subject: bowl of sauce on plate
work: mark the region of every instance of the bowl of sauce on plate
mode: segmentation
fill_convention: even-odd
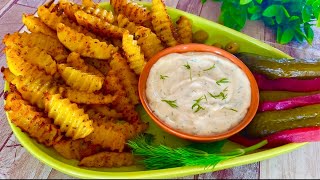
[[[238,59],[233,55],[221,49],[211,46],[200,44],[186,44],[168,48],[160,52],[149,60],[141,74],[139,81],[139,96],[144,107],[155,123],[167,132],[182,138],[197,141],[206,142],[219,140],[227,138],[240,131],[250,123],[257,110],[259,102],[259,93],[256,81],[248,68]]]

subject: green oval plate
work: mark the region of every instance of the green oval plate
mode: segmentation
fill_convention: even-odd
[[[20,142],[31,154],[42,162],[63,173],[79,178],[101,178],[105,179],[108,178],[112,179],[119,178],[123,179],[134,178],[170,178],[179,177],[215,171],[260,161],[285,153],[289,152],[305,145],[307,143],[293,143],[281,146],[276,148],[263,150],[239,157],[221,162],[213,168],[195,167],[182,167],[158,170],[146,170],[140,166],[135,166],[116,168],[86,168],[77,166],[78,161],[74,160],[68,160],[59,155],[53,148],[48,148],[38,143],[34,140],[30,138],[18,128],[8,120],[10,125],[15,135]],[[174,22],[182,15],[186,16],[193,21],[193,31],[200,29],[204,30],[209,33],[209,38],[205,44],[211,44],[218,42],[224,45],[231,41],[237,42],[240,46],[240,51],[245,52],[252,52],[264,55],[271,55],[275,57],[290,57],[290,56],[260,41],[246,35],[213,22],[191,14],[169,7],[167,9],[169,14]],[[189,142],[170,135],[164,132],[157,127],[147,115],[141,106],[137,108],[143,120],[150,122],[150,128],[148,129],[148,133],[155,134],[157,143],[162,143],[174,147],[188,144]],[[229,142],[222,148],[227,149],[239,147],[239,145],[231,142]],[[102,3],[101,7],[108,9],[110,9],[110,5],[107,3]],[[151,3],[141,3],[149,8]],[[8,87],[6,83],[6,91]]]

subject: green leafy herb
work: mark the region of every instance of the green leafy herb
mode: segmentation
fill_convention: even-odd
[[[206,99],[207,102],[207,99],[205,95],[204,95],[199,98],[193,101],[195,101],[195,102],[192,106],[192,111],[195,107],[196,108],[195,113],[201,110],[202,110],[206,109],[204,108],[200,105],[200,102],[204,99]]]
[[[178,107],[176,103],[176,100],[160,100],[164,102],[165,102],[171,106],[171,107],[176,108]]]
[[[165,75],[160,75],[160,79],[164,80],[169,77]]]
[[[134,155],[139,156],[143,158],[142,162],[147,169],[159,169],[179,167],[186,166],[196,166],[213,167],[222,161],[236,157],[240,156],[253,151],[262,147],[268,143],[267,139],[263,141],[254,145],[243,149],[239,148],[226,152],[221,152],[220,150],[222,146],[220,144],[216,146],[220,149],[216,152],[206,152],[207,148],[197,148],[193,146],[176,148],[172,148],[164,145],[153,145],[150,142],[150,138],[145,136],[140,135],[136,138],[127,142],[127,143],[132,150]]]
[[[216,80],[216,84],[220,86],[221,83],[229,83],[229,82],[227,78],[223,78],[221,79],[217,81]]]
[[[202,71],[208,71],[215,68],[215,65],[213,65],[209,68]]]
[[[230,108],[228,109],[235,112],[238,112],[236,109]]]
[[[192,80],[191,71],[191,67],[188,63],[187,61],[187,64],[183,65],[188,71],[189,69],[190,75],[190,80]]]
[[[247,19],[254,20],[262,20],[265,25],[273,29],[276,34],[276,39],[279,44],[286,44],[294,40],[301,42],[305,39],[311,46],[314,37],[314,33],[311,27],[314,25],[320,26],[320,0],[236,0],[219,0],[222,2],[219,20],[221,24],[239,31],[244,27]],[[202,0],[202,4],[206,2],[206,0]],[[305,31],[301,31],[302,28]]]
[[[210,96],[216,99],[222,98],[220,99],[225,100],[227,97],[227,93],[226,95],[227,89],[226,87],[225,89],[218,94],[216,95],[211,94],[213,93],[208,92]]]

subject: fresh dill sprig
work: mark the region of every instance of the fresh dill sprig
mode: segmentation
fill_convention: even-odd
[[[223,100],[225,100],[227,97],[227,92],[226,94],[227,90],[227,89],[226,87],[223,91],[216,95],[211,94],[213,93],[208,92],[210,96],[216,99],[221,98]]]
[[[229,83],[229,80],[227,78],[223,78],[221,79],[217,81],[216,80],[216,84],[220,86],[221,83]]]
[[[131,148],[134,155],[142,158],[142,162],[147,169],[161,169],[178,167],[189,166],[202,166],[205,168],[212,168],[220,162],[229,159],[240,156],[260,148],[267,144],[268,142],[266,139],[252,146],[243,149],[239,148],[226,152],[221,152],[221,150],[214,152],[205,151],[209,148],[207,148],[187,147],[172,148],[164,145],[155,145],[149,142],[151,139],[144,135],[138,135],[134,140],[129,140],[127,144]]]
[[[183,65],[187,70],[189,70],[190,81],[191,79],[192,81],[191,68],[191,67],[188,63],[187,61],[187,64]]]
[[[239,111],[233,108],[226,108],[229,110],[236,112],[237,112]]]
[[[195,100],[194,100],[195,102],[192,106],[192,111],[195,107],[196,108],[195,113],[201,110],[202,110],[206,109],[202,107],[199,103],[204,99],[206,99],[207,102],[207,99],[205,95],[204,95],[199,98]]]
[[[160,79],[164,80],[169,77],[165,75],[160,75]]]
[[[171,106],[171,107],[176,108],[178,107],[176,103],[176,100],[160,100],[164,102],[165,102]]]
[[[215,68],[215,64],[213,65],[209,68],[202,71],[208,71]]]

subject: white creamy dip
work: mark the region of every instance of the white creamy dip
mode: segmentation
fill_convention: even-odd
[[[161,58],[155,63],[151,69],[147,80],[146,89],[146,94],[149,106],[152,110],[164,123],[177,130],[190,134],[204,136],[218,134],[227,131],[235,126],[243,119],[247,112],[251,101],[251,94],[250,83],[246,75],[239,67],[223,57],[212,53],[202,52],[190,52],[181,54],[175,53],[170,54]]]

